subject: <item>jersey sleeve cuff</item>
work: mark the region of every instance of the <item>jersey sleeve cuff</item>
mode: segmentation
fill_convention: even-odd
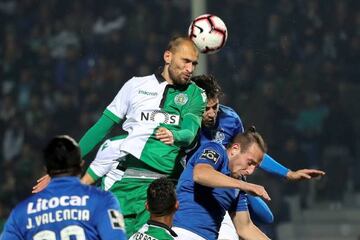
[[[121,119],[109,110],[107,109],[105,109],[103,113],[105,115],[115,122],[118,123],[119,123]]]
[[[97,175],[96,174],[90,167],[89,167],[86,172],[90,175],[93,180],[96,181],[101,177]]]

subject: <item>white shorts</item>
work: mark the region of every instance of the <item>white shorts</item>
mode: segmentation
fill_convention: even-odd
[[[124,157],[127,153],[120,151],[120,146],[124,139],[112,140],[108,139],[100,146],[95,158],[91,163],[89,167],[90,167],[93,172],[99,177],[105,176],[103,180],[105,190],[107,190],[117,181],[121,181],[124,172],[116,168],[119,164],[118,160],[122,157]]]
[[[227,211],[221,224],[221,226],[219,232],[218,240],[238,240],[239,238],[234,225],[228,212]]]
[[[206,239],[186,229],[178,227],[172,227],[172,230],[179,236],[175,238],[178,240],[206,240]]]

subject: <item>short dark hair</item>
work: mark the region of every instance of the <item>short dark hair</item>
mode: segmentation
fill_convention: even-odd
[[[212,99],[221,97],[223,94],[221,88],[217,82],[215,77],[211,75],[198,75],[200,76],[195,76],[190,79],[196,84],[196,85],[204,90],[208,99]]]
[[[185,36],[175,36],[177,37],[173,37],[169,42],[167,46],[166,51],[175,52],[176,52],[177,49],[182,43],[187,42],[191,43],[196,51],[198,51],[195,44],[194,43],[189,37]]]
[[[147,190],[147,199],[148,209],[150,213],[159,216],[163,216],[171,214],[176,210],[175,208],[177,199],[175,191],[175,187],[173,183],[170,179],[164,177],[155,180],[150,184]]]
[[[81,163],[82,159],[81,156],[81,152],[78,143],[74,139],[69,136],[65,135],[60,135],[54,137],[48,144],[43,151],[44,162],[47,169],[47,173],[51,176],[59,175],[60,174],[77,175],[81,173]]]
[[[244,132],[242,133],[237,134],[233,139],[229,147],[233,144],[236,143],[240,144],[241,150],[241,152],[243,152],[247,151],[250,146],[255,143],[256,144],[257,144],[263,153],[266,153],[267,151],[267,147],[265,142],[260,134],[256,131],[254,126],[252,126]]]

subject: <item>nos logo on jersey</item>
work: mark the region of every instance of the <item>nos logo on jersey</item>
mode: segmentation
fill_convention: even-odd
[[[171,114],[168,113],[160,110],[154,110],[156,111],[151,111],[141,112],[140,121],[152,122],[159,123],[174,125],[178,125],[179,123],[179,119],[180,119],[179,115]]]

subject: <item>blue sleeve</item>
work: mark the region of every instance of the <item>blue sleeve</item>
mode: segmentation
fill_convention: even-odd
[[[229,212],[233,212],[248,211],[248,204],[247,200],[246,193],[242,192],[240,192],[237,198],[237,201],[233,201],[235,202],[235,205],[230,207]]]
[[[23,240],[24,238],[21,233],[21,231],[18,226],[15,220],[16,220],[16,217],[14,211],[13,211],[5,224],[3,232],[0,236],[0,240],[19,240]]]
[[[111,240],[116,239],[123,240],[127,239],[125,233],[124,220],[122,215],[120,211],[120,206],[118,202],[111,192],[104,192],[106,197],[102,202],[101,206],[97,210],[95,217],[98,231],[100,238],[104,240]]]
[[[259,166],[261,169],[269,173],[277,175],[282,177],[286,177],[286,176],[289,171],[289,169],[285,167],[276,161],[271,157],[267,154],[265,154]]]
[[[247,195],[248,206],[251,219],[257,222],[258,221],[268,224],[269,224],[273,223],[274,219],[273,213],[272,212],[268,206],[261,198],[257,196]]]
[[[239,133],[243,133],[244,131],[244,127],[240,117],[238,116],[237,120],[235,133],[234,136]]]
[[[210,142],[205,144],[197,150],[196,154],[192,157],[195,157],[195,161],[194,165],[201,163],[203,163],[211,165],[214,169],[218,170],[222,167],[224,159],[224,151],[220,145],[216,143],[212,142]]]

